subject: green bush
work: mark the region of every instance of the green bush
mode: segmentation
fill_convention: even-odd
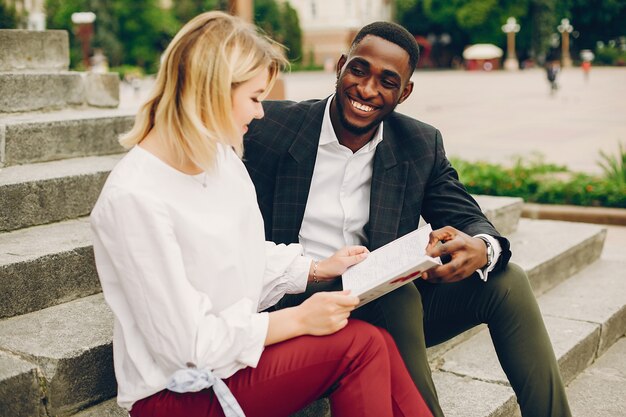
[[[145,75],[145,70],[141,67],[130,65],[120,65],[122,66],[113,67],[109,68],[109,72],[119,73],[120,80],[128,80],[132,78],[143,78]]]
[[[616,156],[600,151],[601,160],[597,164],[602,168],[605,177],[619,183],[626,184],[626,151],[621,142],[618,144],[619,150],[617,156]]]
[[[626,182],[623,177],[609,175],[599,176],[568,171],[566,167],[545,163],[541,157],[534,157],[527,161],[519,157],[511,167],[481,161],[477,162],[469,162],[454,158],[450,159],[453,165],[457,170],[461,181],[471,193],[504,196],[520,197],[529,202],[553,204],[562,204],[626,208]],[[623,152],[619,157],[624,157]]]
[[[623,46],[623,44],[618,43],[613,40],[606,44],[599,42],[596,48],[595,55],[595,60],[598,64],[613,65],[626,65],[626,51]]]

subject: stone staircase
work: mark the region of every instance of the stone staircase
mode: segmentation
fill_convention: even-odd
[[[114,417],[127,416],[115,403],[116,388],[112,365],[112,315],[103,300],[93,262],[88,216],[106,176],[121,155],[116,136],[132,126],[132,114],[117,109],[117,76],[67,72],[68,54],[66,33],[58,31],[34,32],[0,30],[0,214],[0,417],[43,416]],[[592,370],[605,367],[605,355],[612,357],[624,351],[626,327],[626,259],[601,257],[606,230],[597,225],[520,219],[521,199],[477,196],[487,216],[512,240],[513,260],[527,271],[543,312],[565,380],[572,383],[572,393],[584,392],[586,385],[601,378]],[[478,327],[428,351],[443,409],[449,417],[510,417],[520,414],[514,396],[498,364],[485,327]],[[329,417],[327,400],[319,400],[293,417]],[[623,381],[614,392],[624,392]],[[609,386],[616,378],[602,379]]]
[[[112,366],[111,336],[111,313],[102,301],[99,284],[93,263],[88,215],[109,172],[119,158],[121,150],[116,136],[132,127],[133,113],[119,110],[119,77],[115,74],[80,73],[69,71],[69,43],[66,31],[33,32],[17,30],[0,30],[0,334],[0,417],[72,415],[84,408],[115,396],[115,381]]]

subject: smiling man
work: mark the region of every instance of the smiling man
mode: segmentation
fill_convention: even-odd
[[[457,173],[446,158],[441,135],[436,128],[396,112],[395,108],[413,92],[411,79],[420,54],[415,39],[401,26],[387,22],[376,22],[364,27],[356,36],[347,55],[342,55],[337,64],[336,93],[327,99],[301,102],[275,101],[264,102],[265,118],[252,123],[245,138],[245,163],[256,187],[259,205],[263,214],[267,239],[279,243],[301,242],[308,257],[321,260],[345,245],[362,244],[373,250],[416,229],[421,216],[434,227],[427,250],[432,256],[443,256],[450,261],[425,273],[423,279],[402,287],[356,310],[352,316],[386,328],[394,338],[414,381],[435,415],[442,416],[426,353],[426,347],[441,343],[478,324],[487,323],[501,364],[515,391],[524,417],[570,416],[570,412],[555,357],[539,310],[526,276],[520,268],[508,262],[510,258],[509,242],[497,232],[459,181]],[[284,307],[300,303],[314,292],[340,289],[340,280],[329,283],[312,284],[303,296],[286,296],[278,305]]]

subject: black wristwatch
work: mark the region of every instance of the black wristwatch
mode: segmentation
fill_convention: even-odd
[[[490,241],[486,237],[482,236],[477,236],[477,237],[485,242],[487,250],[487,264],[481,269],[486,269],[492,265],[495,254],[494,249]]]

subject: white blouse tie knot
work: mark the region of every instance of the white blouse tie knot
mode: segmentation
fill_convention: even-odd
[[[223,410],[226,417],[245,417],[244,413],[237,401],[228,387],[221,379],[215,376],[211,370],[207,369],[185,368],[177,371],[173,374],[167,384],[166,388],[171,391],[179,393],[196,392],[213,387],[214,392]]]

